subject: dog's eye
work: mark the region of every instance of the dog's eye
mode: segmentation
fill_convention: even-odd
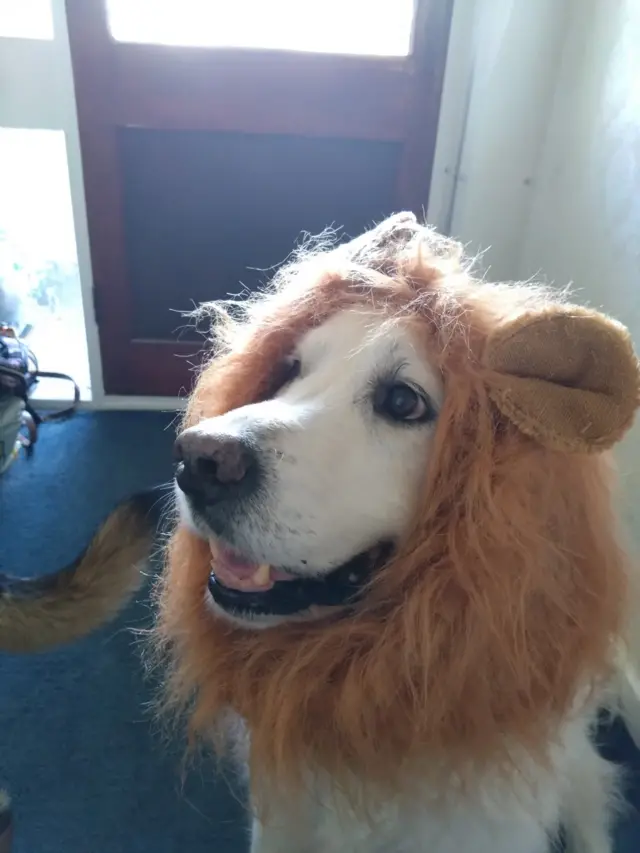
[[[378,387],[375,395],[374,406],[377,413],[397,422],[423,422],[435,419],[435,410],[427,397],[407,383],[396,382],[390,385]]]
[[[301,367],[300,360],[296,358],[289,358],[280,365],[273,382],[270,396],[273,396],[282,390],[286,386],[296,379],[300,374]]]
[[[284,375],[283,385],[287,384],[299,377],[301,370],[301,363],[299,358],[290,358],[285,363],[283,371]]]
[[[294,380],[300,375],[300,360],[295,358],[290,358],[279,363],[273,372],[268,387],[265,392],[260,398],[262,400],[270,399],[277,395],[282,389]]]

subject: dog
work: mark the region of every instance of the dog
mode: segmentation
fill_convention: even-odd
[[[277,274],[270,289],[231,311],[216,305],[216,354],[197,380],[176,445],[176,522],[159,586],[153,648],[166,670],[163,711],[188,714],[190,734],[229,751],[246,766],[253,817],[251,853],[549,853],[563,828],[574,851],[607,853],[617,793],[616,772],[595,750],[592,734],[598,710],[615,702],[618,650],[625,644],[633,582],[612,507],[611,449],[631,425],[640,397],[638,363],[626,330],[614,320],[568,303],[562,294],[529,284],[497,285],[477,280],[458,245],[401,212],[347,244],[303,252]],[[137,565],[143,556],[152,524],[144,515],[142,551],[118,555],[117,524],[110,524],[108,565]],[[88,571],[85,554],[75,572]]]
[[[457,245],[401,213],[344,247],[300,257],[278,275],[271,291],[253,301],[241,323],[226,317],[216,357],[198,379],[176,447],[179,524],[171,542],[159,599],[157,642],[168,658],[167,704],[189,709],[192,732],[245,747],[254,814],[253,853],[344,851],[542,853],[551,849],[563,824],[574,848],[585,853],[607,852],[616,773],[597,753],[590,738],[596,712],[607,700],[614,642],[623,634],[630,573],[611,509],[610,463],[606,453],[630,427],[639,399],[638,363],[625,329],[605,316],[565,303],[560,295],[531,285],[494,285],[474,280]]]

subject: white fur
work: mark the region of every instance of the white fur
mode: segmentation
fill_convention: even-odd
[[[203,434],[250,436],[268,470],[268,488],[237,517],[226,517],[225,524],[233,545],[250,559],[313,574],[328,571],[381,540],[399,537],[410,522],[416,495],[424,476],[433,432],[432,424],[409,426],[391,424],[372,412],[370,389],[380,375],[397,369],[399,377],[422,387],[439,407],[443,394],[442,382],[401,323],[383,323],[377,315],[345,310],[305,336],[299,346],[302,375],[271,399],[198,424]],[[389,805],[368,824],[356,818],[327,779],[312,778],[308,791],[293,806],[274,796],[268,825],[254,823],[252,853],[549,853],[561,822],[566,826],[573,853],[607,853],[611,850],[608,828],[613,786],[613,768],[599,757],[590,740],[591,719],[584,713],[568,721],[559,729],[551,767],[543,769],[522,754],[517,774],[508,783],[487,777],[475,792],[457,793],[444,808],[431,790],[417,782],[411,794]],[[179,498],[182,520],[205,537],[210,533],[207,521],[192,514],[186,500]],[[266,631],[276,619],[258,620]]]
[[[307,791],[292,805],[274,797],[267,825],[253,819],[251,853],[428,853],[551,853],[556,847],[560,825],[565,828],[568,853],[611,853],[610,824],[616,801],[616,768],[599,756],[590,739],[591,723],[585,714],[566,722],[559,733],[551,767],[543,769],[522,754],[517,774],[507,781],[489,777],[473,792],[449,793],[445,804],[438,798],[441,794],[417,783],[412,793],[389,804],[369,821],[356,817],[327,779],[312,779]]]
[[[416,493],[423,478],[433,431],[433,425],[397,426],[373,414],[370,397],[374,380],[398,369],[397,377],[421,386],[439,406],[443,392],[440,377],[430,368],[402,326],[389,323],[382,327],[378,315],[346,310],[306,335],[296,353],[301,362],[302,375],[271,400],[237,409],[223,416],[201,422],[195,429],[207,434],[248,436],[259,450],[262,463],[267,469],[268,484],[263,496],[244,509],[236,521],[225,518],[226,536],[241,553],[256,562],[289,568],[300,574],[315,575],[332,569],[380,541],[401,535],[410,519]],[[193,518],[183,497],[178,494],[184,520],[206,535],[201,521]]]

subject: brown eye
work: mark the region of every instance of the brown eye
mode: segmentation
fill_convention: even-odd
[[[400,382],[395,382],[388,385],[380,385],[376,391],[374,402],[375,412],[394,422],[408,422],[422,423],[436,419],[436,413],[433,405],[427,395],[406,383]]]
[[[262,396],[263,400],[270,399],[277,395],[282,389],[296,379],[300,374],[300,360],[296,358],[288,358],[281,362],[274,371],[269,385],[268,392]]]
[[[290,358],[285,362],[284,369],[284,379],[282,383],[283,386],[290,383],[299,377],[301,370],[301,363],[299,358]]]

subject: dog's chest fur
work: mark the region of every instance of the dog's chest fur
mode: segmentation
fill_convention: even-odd
[[[548,771],[537,768],[525,760],[519,763],[521,778],[508,783],[488,779],[473,792],[451,796],[446,806],[427,788],[417,784],[410,794],[372,815],[370,823],[357,818],[326,780],[313,779],[305,795],[295,802],[274,796],[265,826],[254,820],[251,853],[552,853],[560,825],[565,827],[570,849],[576,853],[607,853],[611,850],[608,827],[614,784],[613,768],[598,755],[588,738],[589,724],[585,718],[569,723],[560,734],[553,752],[552,766]]]
[[[421,808],[419,803],[402,803],[378,816],[375,827],[371,827],[328,808],[322,809],[308,853],[342,853],[348,851],[364,853],[452,853],[546,853],[548,835],[536,819],[511,802],[507,821],[504,815],[485,813],[481,806],[470,802],[457,804],[446,809],[423,802]],[[551,797],[547,799],[545,817],[553,824],[557,822],[557,811]]]

